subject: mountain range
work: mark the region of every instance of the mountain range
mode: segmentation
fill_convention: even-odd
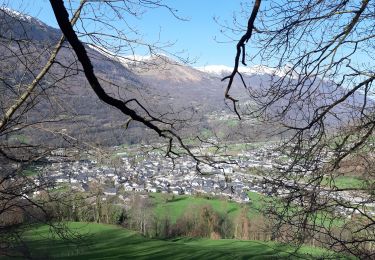
[[[263,126],[254,120],[238,121],[235,114],[225,102],[224,93],[227,83],[220,80],[231,73],[232,68],[221,65],[213,65],[202,67],[196,67],[176,61],[162,54],[156,54],[149,56],[118,56],[101,47],[91,44],[85,44],[86,48],[92,61],[95,72],[108,93],[114,96],[125,100],[136,98],[154,115],[169,120],[177,120],[176,127],[183,135],[191,136],[200,133],[208,136],[217,135],[231,139],[243,140],[246,131],[257,140],[268,135]],[[57,60],[32,97],[32,102],[22,110],[29,112],[22,117],[23,124],[32,124],[47,119],[54,122],[49,124],[46,130],[43,124],[39,124],[24,133],[30,143],[46,139],[56,141],[54,131],[82,140],[104,145],[116,145],[124,143],[137,143],[149,141],[150,131],[136,123],[131,123],[129,129],[124,128],[127,117],[100,101],[89,86],[69,45],[65,43],[58,55]],[[9,107],[43,67],[51,53],[53,47],[61,35],[60,30],[49,26],[37,19],[6,8],[0,8],[0,33],[3,37],[0,47],[0,53],[4,58],[0,63],[2,81],[0,87],[2,96],[1,105],[3,109]],[[248,68],[243,67],[239,69],[245,80],[252,89],[259,90],[273,77],[283,77],[288,68],[278,70],[261,65]],[[240,105],[244,108],[253,106],[248,96],[248,89],[244,88],[240,80],[237,80],[232,88],[232,95],[240,100]],[[332,93],[328,83],[321,86],[321,93]],[[297,74],[292,74],[291,79],[298,78]],[[276,106],[283,107],[283,101]],[[271,133],[275,128],[269,128]],[[180,119],[187,120],[180,123]]]

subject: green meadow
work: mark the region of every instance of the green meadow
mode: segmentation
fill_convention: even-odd
[[[230,239],[216,240],[193,238],[181,238],[169,240],[164,240],[150,239],[143,237],[137,233],[112,225],[107,225],[90,223],[70,222],[67,225],[73,233],[83,236],[78,240],[61,239],[50,232],[49,226],[42,226],[36,227],[28,231],[24,236],[26,243],[30,249],[31,257],[39,259],[303,259],[314,259],[324,257],[328,257],[328,252],[322,249],[310,247],[303,247],[296,251],[293,247],[272,242],[250,241],[243,241]],[[336,254],[335,259],[340,259]]]
[[[274,199],[255,192],[247,192],[250,199],[250,203],[242,204],[224,199],[192,196],[182,195],[177,195],[173,196],[169,194],[151,193],[150,196],[153,202],[155,215],[160,218],[168,216],[172,223],[175,223],[177,219],[183,216],[184,212],[196,210],[201,206],[210,205],[214,211],[227,216],[232,219],[238,216],[242,207],[246,206],[248,212],[248,216],[251,220],[257,217],[263,218],[261,211],[265,209],[265,207],[269,207],[268,202]],[[320,224],[328,226],[333,224],[336,226],[343,226],[344,220],[336,217],[333,221],[331,220],[332,216],[318,213],[316,221]],[[277,199],[275,206],[282,208],[284,206],[278,203]],[[293,214],[297,208],[291,208],[289,214]]]
[[[180,196],[172,196],[167,194],[155,193],[151,193],[150,196],[154,203],[155,207],[155,212],[156,216],[160,217],[169,216],[173,223],[174,222],[183,215],[185,211],[194,209],[200,206],[208,205],[212,207],[215,211],[221,214],[226,214],[230,217],[234,217],[238,215],[242,205],[236,202],[225,199],[212,198],[182,195]],[[252,203],[242,204],[247,206],[249,210],[249,218],[260,214],[259,211],[263,204],[263,195],[255,192],[247,192]]]

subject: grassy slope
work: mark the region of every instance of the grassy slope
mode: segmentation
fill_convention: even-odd
[[[161,240],[149,239],[142,237],[136,233],[115,226],[109,225],[78,223],[69,223],[69,226],[79,233],[87,235],[84,244],[78,245],[70,245],[65,241],[50,236],[48,227],[44,226],[29,231],[25,236],[32,251],[33,256],[39,258],[83,259],[250,259],[290,259],[290,253],[286,253],[294,250],[290,247],[284,246],[269,242],[228,240],[190,239]],[[306,253],[313,254],[314,258],[326,252],[320,249],[306,247],[301,249],[299,256],[307,257]]]
[[[175,195],[173,200],[170,194],[153,193],[149,195],[153,198],[155,205],[155,212],[157,216],[162,217],[166,215],[170,217],[173,222],[180,217],[181,217],[186,210],[194,209],[194,207],[198,206],[207,205],[211,205],[214,210],[220,213],[229,215],[229,217],[234,217],[238,215],[241,208],[241,204],[231,201],[223,199],[216,199],[218,198],[209,199],[202,197],[191,196],[183,195],[179,196]],[[248,192],[249,197],[251,202],[243,205],[248,207],[249,211],[249,218],[259,216],[260,213],[259,210],[264,207],[264,200],[268,198],[256,192]]]
[[[202,198],[191,196],[175,196],[173,200],[169,195],[169,200],[166,200],[163,194],[155,193],[151,195],[155,203],[156,207],[155,211],[157,216],[162,217],[166,215],[170,216],[173,223],[180,217],[181,217],[186,210],[194,209],[194,207],[205,205],[211,205],[214,210],[223,214],[227,213],[231,216],[235,216],[240,208],[240,205],[237,203],[224,200],[216,199],[210,199]]]

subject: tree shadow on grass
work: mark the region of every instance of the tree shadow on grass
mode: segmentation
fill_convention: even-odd
[[[168,203],[182,201],[188,199],[185,197],[175,197],[173,198],[168,200]]]

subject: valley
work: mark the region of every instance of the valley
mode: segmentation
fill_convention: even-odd
[[[347,12],[347,3],[327,5],[311,17],[330,19],[330,14],[320,15],[333,6],[332,14],[346,17],[316,31],[288,30],[301,24],[288,21],[306,13],[308,22],[313,8],[308,4],[302,13],[274,21],[263,31],[249,20],[247,31],[233,18],[236,30],[224,22],[220,34],[226,35],[228,28],[235,36],[229,38],[232,43],[244,32],[230,61],[223,61],[219,52],[212,56],[213,64],[189,58],[189,52],[198,47],[205,36],[195,37],[186,53],[173,48],[174,42],[147,42],[147,36],[133,28],[133,23],[143,23],[142,15],[162,8],[176,18],[176,25],[186,20],[160,1],[69,1],[55,0],[50,2],[48,16],[56,20],[43,20],[13,9],[14,1],[0,4],[0,163],[0,260],[9,256],[43,259],[55,258],[90,259],[134,258],[139,259],[291,259],[372,259],[375,254],[375,148],[374,91],[371,86],[375,80],[370,57],[373,44],[367,30],[356,26],[373,15],[367,1],[358,6],[353,2]],[[331,38],[324,39],[333,29],[352,20]],[[266,21],[278,13],[277,8],[269,5],[274,14],[262,16]],[[303,1],[291,9],[296,10],[305,5]],[[213,43],[203,53],[214,51]],[[364,52],[362,56],[350,57],[356,52]],[[296,3],[286,0],[285,8]],[[279,24],[286,27],[273,31]],[[258,12],[256,4],[251,17]],[[163,14],[152,22],[162,20]],[[320,6],[325,0],[313,4]]]

